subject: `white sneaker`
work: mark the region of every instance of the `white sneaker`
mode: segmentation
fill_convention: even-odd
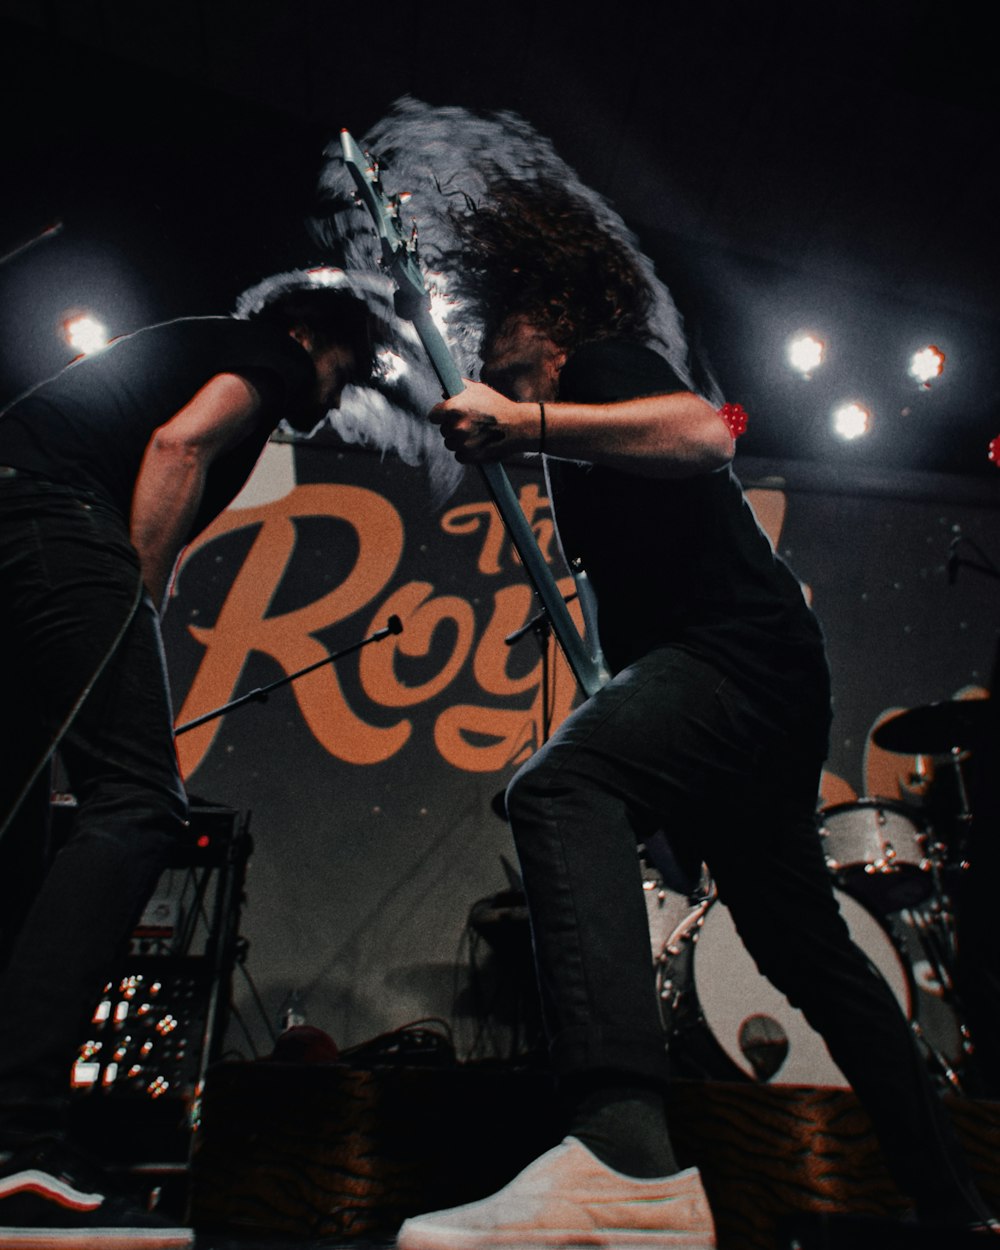
[[[56,1140],[42,1140],[25,1146],[0,1164],[0,1246],[5,1250],[185,1250],[194,1244],[194,1231],[142,1208],[127,1194],[119,1191],[110,1177],[67,1143]]]
[[[716,1244],[713,1220],[697,1169],[692,1168],[668,1177],[648,1180],[628,1177],[605,1166],[577,1138],[569,1137],[535,1161],[495,1195],[475,1203],[411,1218],[403,1223],[398,1236],[398,1250],[478,1250],[482,1247],[600,1247],[615,1250],[619,1247],[645,1246],[652,1250],[711,1250]]]

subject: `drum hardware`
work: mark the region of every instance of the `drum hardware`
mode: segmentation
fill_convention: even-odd
[[[932,1075],[936,1074],[950,1092],[960,1094],[964,1093],[963,1085],[958,1071],[941,1051],[930,1042],[922,1025],[918,1020],[910,1020],[910,1028],[932,1070]]]
[[[674,1014],[681,1004],[682,997],[689,987],[690,975],[686,960],[682,971],[678,965],[678,961],[692,954],[706,914],[714,902],[716,896],[714,889],[712,894],[695,903],[692,908],[673,932],[661,951],[656,954],[654,961],[657,971],[657,987],[661,1013],[665,1027],[670,1028],[674,1020]]]
[[[918,938],[926,966],[930,969],[931,976],[922,980],[928,990],[942,996],[954,993],[952,970],[957,954],[957,942],[953,917],[940,900],[931,901],[926,909],[903,909],[898,915],[908,925]]]
[[[650,931],[651,946],[654,963],[671,951],[671,945],[680,941],[693,919],[703,912],[705,903],[716,896],[714,884],[704,869],[698,884],[690,894],[681,894],[666,887],[658,871],[643,861],[642,867],[643,879],[642,883]]]
[[[989,733],[990,701],[984,697],[935,703],[914,708],[900,713],[879,725],[872,735],[872,742],[886,750],[932,758],[932,765],[926,790],[926,814],[929,822],[942,832],[946,856],[958,859],[964,852],[972,815],[963,767],[970,753],[986,745]]]
[[[651,955],[656,975],[656,990],[662,1024],[668,1035],[676,1026],[675,1014],[687,984],[687,976],[662,976],[665,966],[682,956],[685,948],[716,893],[714,884],[703,865],[699,879],[692,892],[685,894],[666,888],[660,871],[641,855],[642,883],[650,934]]]
[[[914,905],[940,893],[939,875],[942,862],[940,844],[918,820],[913,809],[891,799],[864,798],[856,801],[828,806],[819,813],[819,831],[826,863],[837,885],[876,912],[884,914]]]
[[[963,1093],[963,1064],[971,1053],[972,1047],[953,973],[957,952],[954,918],[947,905],[947,899],[932,898],[924,907],[903,909],[888,918],[890,930],[898,948],[911,969],[915,994],[915,1010],[909,1024],[934,1075],[949,1091]]]
[[[903,754],[949,755],[957,751],[974,749],[985,741],[988,732],[989,700],[977,698],[942,702],[917,707],[900,713],[883,722],[872,734],[872,741],[883,749]]]
[[[905,964],[912,983],[912,1005],[907,1017],[934,1077],[951,1090],[961,1090],[961,1063],[968,1051],[961,1007],[954,989],[954,974],[957,950],[954,920],[944,882],[951,868],[948,845],[928,822],[925,814],[891,799],[870,798],[833,806],[820,811],[820,832],[827,864],[836,885],[880,918]]]
[[[970,754],[957,748],[944,757],[931,757],[931,768],[924,805],[927,821],[939,834],[938,846],[940,850],[942,862],[960,859],[965,853],[973,819],[964,767]]]

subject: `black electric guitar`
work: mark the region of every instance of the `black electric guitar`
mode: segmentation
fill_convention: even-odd
[[[465,384],[444,339],[431,317],[429,297],[418,262],[415,233],[405,231],[400,216],[401,195],[387,196],[382,186],[377,161],[361,150],[347,130],[340,132],[343,160],[356,185],[360,199],[370,212],[381,247],[383,265],[393,278],[397,286],[396,311],[413,323],[447,398],[460,394]],[[491,463],[478,466],[494,503],[577,682],[586,696],[592,695],[606,680],[603,667],[577,631],[549,568],[537,544],[503,466]]]

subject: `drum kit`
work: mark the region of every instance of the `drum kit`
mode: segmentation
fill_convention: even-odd
[[[817,827],[836,896],[852,937],[893,991],[927,1062],[931,1076],[942,1089],[963,1092],[963,1066],[972,1048],[955,988],[956,940],[953,891],[964,869],[965,834],[971,819],[961,765],[986,733],[987,704],[984,699],[927,705],[900,713],[877,727],[872,740],[887,751],[942,757],[938,770],[947,802],[908,803],[872,797],[821,808]],[[706,870],[690,895],[668,889],[656,868],[643,855],[643,882],[658,997],[671,1058],[679,1075],[816,1085],[847,1085],[820,1038],[797,1010],[762,977],[740,940],[731,917]]]

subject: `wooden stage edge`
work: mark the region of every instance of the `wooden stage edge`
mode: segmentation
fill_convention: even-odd
[[[550,1083],[543,1073],[493,1065],[351,1067],[340,1065],[265,1062],[221,1064],[209,1073],[191,1170],[191,1218],[196,1228],[249,1237],[368,1242],[391,1239],[406,1216],[473,1200],[496,1190],[561,1135]],[[756,1250],[867,1245],[865,1229],[879,1230],[871,1244],[894,1245],[884,1230],[895,1227],[908,1206],[887,1175],[868,1120],[853,1094],[844,1088],[677,1081],[668,1097],[672,1131],[681,1164],[699,1166],[716,1218],[719,1250]],[[949,1097],[948,1107],[986,1198],[1000,1210],[1000,1103]],[[838,1240],[838,1228],[850,1226],[847,1240]],[[906,1240],[905,1245],[934,1245],[929,1241]]]

